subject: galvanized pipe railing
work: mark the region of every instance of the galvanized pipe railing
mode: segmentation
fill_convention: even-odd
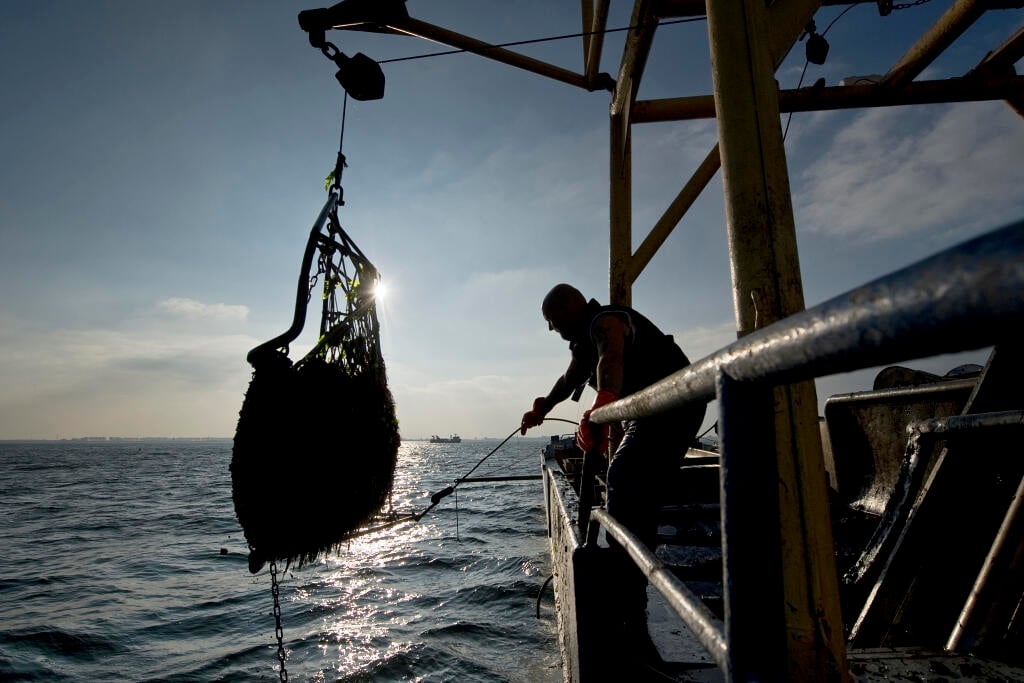
[[[606,510],[593,510],[591,519],[601,525],[609,536],[615,539],[629,554],[651,584],[655,586],[684,621],[720,668],[725,669],[727,653],[723,624],[685,584],[679,579],[646,547],[642,541],[619,523]]]
[[[884,364],[990,346],[1014,334],[1024,319],[1024,220],[972,240],[798,314],[761,329],[649,387],[592,413],[593,423],[641,417],[695,402],[721,399],[723,550],[726,620],[724,628],[639,540],[602,510],[594,511],[591,518],[622,544],[649,580],[659,589],[730,680],[774,679],[785,676],[784,647],[765,642],[762,626],[773,619],[777,596],[768,595],[776,586],[758,586],[759,554],[777,554],[780,539],[763,523],[766,509],[779,510],[774,488],[761,483],[777,481],[774,459],[758,457],[763,445],[752,442],[749,432],[773,429],[770,387]]]
[[[1006,337],[1024,321],[1024,220],[967,242],[752,333],[717,352],[632,395],[594,411],[591,421],[603,423],[660,413],[693,402],[714,400],[717,371],[721,368],[737,381],[762,381],[783,384],[912,359],[987,347]]]

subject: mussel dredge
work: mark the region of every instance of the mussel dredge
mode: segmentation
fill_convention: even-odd
[[[774,72],[794,46],[804,41],[808,61],[823,62],[829,46],[814,24],[815,11],[834,0],[636,0],[617,75],[599,72],[609,0],[581,0],[583,70],[576,72],[415,19],[402,0],[346,0],[332,7],[302,11],[297,18],[310,43],[338,66],[337,80],[355,100],[383,97],[383,76],[376,62],[362,54],[349,58],[325,38],[333,28],[419,36],[580,89],[610,92],[609,301],[631,306],[633,283],[715,175],[722,172],[737,340],[660,382],[593,412],[597,424],[656,414],[690,402],[717,402],[719,450],[694,449],[681,462],[673,500],[663,507],[658,547],[649,549],[602,509],[604,454],[578,452],[570,440],[555,439],[545,452],[542,466],[565,680],[604,681],[604,662],[621,654],[605,637],[602,609],[608,536],[624,546],[648,579],[654,601],[649,627],[665,661],[656,673],[638,667],[636,678],[683,680],[1024,680],[1024,545],[1024,459],[1018,451],[1024,428],[1019,332],[1024,320],[1024,223],[1008,225],[805,310],[781,113],[1001,99],[1024,115],[1024,80],[1013,68],[1024,55],[1024,30],[1016,30],[962,78],[920,81],[918,77],[984,13],[1019,9],[1020,1],[956,0],[884,75],[846,85],[780,90]],[[634,251],[632,234],[631,129],[639,124],[716,118],[718,141]],[[714,92],[700,96],[638,101],[637,94],[659,22],[706,19]],[[821,419],[814,380],[823,376],[885,366],[871,391],[828,398]],[[960,368],[944,377],[928,376],[901,366],[915,359],[975,349],[991,350],[985,367]],[[880,22],[901,5],[876,0]]]

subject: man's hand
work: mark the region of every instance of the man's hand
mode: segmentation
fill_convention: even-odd
[[[523,415],[521,425],[520,434],[524,436],[528,429],[539,425],[543,423],[546,413],[544,409],[544,404],[547,397],[537,397],[534,402],[532,409]]]
[[[584,412],[576,433],[576,444],[585,454],[594,450],[596,445],[597,452],[602,453],[608,449],[608,424],[593,425],[589,420],[591,412],[618,399],[618,395],[611,391],[603,389],[598,392],[592,407]]]

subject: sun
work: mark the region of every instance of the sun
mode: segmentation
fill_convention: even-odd
[[[374,288],[373,292],[374,298],[378,300],[382,300],[386,298],[388,294],[388,288],[386,284],[382,281],[378,281]]]

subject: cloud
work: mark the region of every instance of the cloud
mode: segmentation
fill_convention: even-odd
[[[787,113],[782,114],[782,126],[786,133],[784,137],[788,155],[792,155],[806,140],[810,140],[810,144],[815,144],[815,137],[824,131],[831,137],[830,129],[840,125],[846,112],[839,110],[824,110],[820,111]],[[815,149],[814,153],[818,154],[821,150]],[[789,126],[787,131],[787,122]]]
[[[435,433],[457,432],[465,435],[504,435],[517,425],[524,411],[528,409],[533,397],[547,390],[555,375],[542,379],[526,376],[486,374],[472,375],[438,380],[433,375],[398,367],[392,376],[391,388],[394,394],[403,438],[416,438]]]
[[[0,375],[6,379],[0,390],[0,438],[48,438],[56,436],[100,434],[116,435],[223,436],[231,432],[251,372],[244,355],[257,342],[247,335],[199,333],[149,321],[132,321],[119,329],[93,328],[44,330],[15,322],[0,331]]]
[[[247,335],[206,335],[172,331],[140,325],[126,330],[106,329],[66,329],[43,333],[25,333],[8,351],[0,363],[7,366],[8,371],[20,375],[33,372],[38,374],[38,381],[45,383],[51,377],[71,374],[100,372],[113,368],[163,369],[178,368],[177,374],[194,376],[195,380],[205,383],[216,380],[220,373],[211,372],[218,363],[226,359],[244,359],[246,350],[256,342]]]
[[[553,283],[553,279],[558,275],[549,268],[526,268],[474,272],[458,288],[456,295],[460,306],[473,308],[482,307],[477,310],[514,310],[521,314],[527,310],[531,319],[539,308],[541,298]]]
[[[1020,189],[1024,184],[1024,169],[1019,162],[1024,145],[1024,128],[1017,117],[1002,102],[928,108],[875,109],[860,115],[836,135],[830,149],[799,176],[804,188],[796,199],[799,223],[811,231],[847,238],[859,243],[910,236],[928,229],[932,234],[951,233],[962,239],[984,228],[994,228],[1019,216],[1024,206]]]
[[[421,385],[407,388],[410,393],[431,395],[460,396],[462,400],[477,398],[504,396],[508,393],[509,389],[517,384],[519,380],[501,375],[483,375],[462,379],[455,379],[434,381]]]
[[[633,134],[633,148],[642,144],[641,135],[650,131],[646,144],[651,147],[647,152],[653,155],[656,160],[655,166],[660,168],[674,163],[682,167],[687,167],[701,161],[718,141],[717,124],[715,120],[696,120],[683,127],[674,125],[643,127],[641,131]]]
[[[492,214],[499,223],[512,223],[510,218],[517,215],[538,217],[548,215],[575,216],[578,223],[586,225],[605,220],[606,207],[594,204],[593,197],[602,190],[606,181],[604,173],[594,173],[595,169],[603,169],[603,156],[606,133],[598,128],[584,129],[580,133],[562,133],[525,145],[522,141],[507,144],[494,150],[478,167],[465,175],[455,190],[464,196],[476,196],[489,203],[498,201],[498,208]],[[539,224],[532,227],[542,231],[548,228]],[[512,224],[520,229],[529,227]]]
[[[170,297],[159,302],[156,307],[162,312],[169,314],[174,317],[192,320],[239,321],[247,320],[249,309],[246,305],[233,305],[221,303],[208,304],[192,299],[180,297]]]
[[[728,321],[712,326],[699,326],[673,335],[679,345],[684,351],[692,362],[699,360],[732,343],[737,339],[735,322]]]

